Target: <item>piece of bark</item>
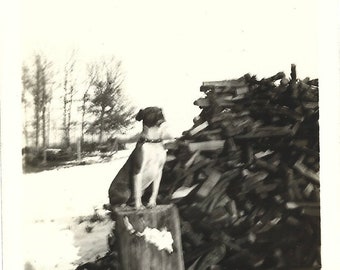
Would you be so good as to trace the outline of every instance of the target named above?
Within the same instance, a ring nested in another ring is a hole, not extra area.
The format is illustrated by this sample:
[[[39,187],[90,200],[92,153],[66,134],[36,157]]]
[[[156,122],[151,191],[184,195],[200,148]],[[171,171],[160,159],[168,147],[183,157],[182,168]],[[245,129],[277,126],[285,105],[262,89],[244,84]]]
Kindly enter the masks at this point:
[[[237,80],[232,80],[214,81],[207,81],[202,83],[203,86],[208,86],[221,87],[225,87],[229,88],[234,87],[241,87],[246,85],[244,78],[241,78]]]
[[[204,123],[200,124],[200,125],[193,128],[194,129],[189,130],[189,135],[192,136],[193,136],[199,132],[203,130],[210,125],[208,123],[206,120]]]
[[[254,162],[257,167],[261,169],[265,169],[267,171],[272,173],[276,173],[278,170],[278,166],[275,165],[271,162],[269,162],[265,160],[259,159],[255,159],[255,162]]]
[[[195,268],[197,270],[204,270],[209,269],[209,267],[218,263],[222,260],[226,253],[226,249],[225,245],[221,244],[222,245],[217,246],[200,260]]]
[[[299,201],[295,202],[287,202],[286,205],[287,209],[292,209],[301,208],[308,207],[306,208],[320,207],[320,203],[318,202],[304,202]]]
[[[242,86],[244,87],[240,87],[236,88],[235,93],[237,95],[243,95],[249,92],[249,87],[247,86]]]
[[[197,150],[186,163],[185,162],[184,168],[187,169],[192,166],[196,161],[196,163],[201,160],[203,159],[201,157],[201,159],[199,158],[200,154],[199,150],[198,152]]]
[[[318,207],[304,207],[303,209],[302,207],[301,214],[304,215],[315,217],[320,217],[320,208]]]
[[[212,170],[208,178],[203,184],[197,192],[196,195],[199,199],[202,199],[206,197],[213,188],[218,182],[220,179],[222,174],[218,171],[214,169],[215,170]]]
[[[290,136],[292,135],[292,131],[290,127],[291,126],[286,126],[282,127],[263,127],[258,128],[255,130],[246,134],[238,135],[234,137],[237,139],[251,139],[268,137],[285,136]]]
[[[195,185],[194,185],[190,187],[183,186],[179,188],[172,194],[171,199],[177,199],[186,197],[191,192],[199,185],[197,184]]]
[[[225,142],[224,140],[217,140],[213,141],[195,142],[189,143],[188,147],[189,146],[190,151],[209,151],[222,150],[223,147]]]
[[[294,168],[300,173],[310,180],[314,183],[319,185],[320,183],[319,177],[317,173],[315,173],[307,168],[307,167],[298,161],[294,164]]]

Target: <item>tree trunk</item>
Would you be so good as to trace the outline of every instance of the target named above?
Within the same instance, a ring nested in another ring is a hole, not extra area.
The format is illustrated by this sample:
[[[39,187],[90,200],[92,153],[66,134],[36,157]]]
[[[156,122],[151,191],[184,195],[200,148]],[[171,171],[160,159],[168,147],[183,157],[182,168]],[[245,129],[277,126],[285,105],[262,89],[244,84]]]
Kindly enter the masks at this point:
[[[119,208],[115,210],[117,216],[116,229],[119,246],[119,252],[121,264],[123,270],[174,270],[184,270],[180,226],[178,212],[177,208],[173,205],[160,205],[152,209],[138,210],[139,211],[123,208]],[[165,241],[169,244],[164,245]]]
[[[23,129],[25,141],[25,146],[28,146],[29,144],[28,137],[27,122],[27,104],[25,100],[24,103],[24,124]]]
[[[100,130],[99,139],[99,143],[102,143],[103,132],[104,128],[104,121],[105,107],[102,107],[102,108],[100,116]]]
[[[39,145],[39,140],[40,126],[40,122],[39,111],[37,107],[35,110],[35,146],[36,150],[38,149]]]
[[[34,96],[35,116],[35,145],[37,151],[39,146],[40,124],[40,120],[41,102],[40,96],[41,92],[41,66],[40,57],[36,57],[36,69],[35,80],[36,80],[34,88],[33,96]]]
[[[68,96],[68,73],[69,72],[65,71],[64,86],[63,109],[63,124],[64,136],[63,134],[64,147],[68,148],[70,144],[70,140],[68,126],[68,101],[69,103]]]
[[[44,76],[42,78],[42,99],[41,103],[42,109],[42,118],[41,116],[42,122],[42,147],[44,155],[43,156],[43,163],[46,163],[47,161],[47,154],[46,150],[47,146],[46,141],[46,109],[47,99],[46,86],[46,82]]]
[[[82,102],[83,101],[82,107],[82,111],[81,128],[81,135],[80,142],[82,147],[84,142],[85,119],[86,109],[87,93],[89,89],[89,87],[85,92],[83,96]]]
[[[80,161],[81,161],[81,140],[79,137],[77,140],[77,160]]]
[[[47,107],[43,106],[42,117],[42,146],[44,150],[46,147],[46,108]]]
[[[42,108],[43,106],[42,111],[42,146],[44,150],[46,147],[46,106],[45,93],[43,93]],[[44,89],[43,91],[45,91]]]
[[[73,99],[73,86],[70,87],[70,88],[68,104],[67,115],[67,128],[68,144],[69,144],[68,147],[70,144],[70,140],[71,124],[72,105]]]
[[[50,110],[50,106],[48,106],[47,115],[47,126],[46,143],[48,147],[50,143],[50,135],[51,123]]]
[[[72,78],[73,70],[75,62],[73,59],[73,55],[72,55],[69,61],[70,62],[66,64],[64,71],[65,73],[64,78],[64,113],[63,118],[64,138],[65,146],[67,149],[70,145],[71,141],[70,135],[71,125],[72,101],[73,103],[73,92],[74,90]]]
[[[64,145],[66,148],[69,147],[70,143],[70,139],[69,128],[67,112],[67,101],[65,96],[64,99],[64,111],[63,122],[64,138]]]
[[[85,121],[85,110],[84,108],[82,113],[81,128],[81,137],[80,142],[81,140],[81,145],[85,144],[84,143],[84,137]]]

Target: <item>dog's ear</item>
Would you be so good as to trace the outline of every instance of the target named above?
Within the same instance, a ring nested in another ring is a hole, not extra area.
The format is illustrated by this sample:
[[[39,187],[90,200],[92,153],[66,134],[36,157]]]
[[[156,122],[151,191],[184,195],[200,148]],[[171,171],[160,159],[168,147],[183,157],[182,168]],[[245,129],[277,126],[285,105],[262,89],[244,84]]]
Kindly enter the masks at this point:
[[[143,120],[144,116],[144,111],[142,108],[137,114],[135,118],[138,122],[139,121]]]

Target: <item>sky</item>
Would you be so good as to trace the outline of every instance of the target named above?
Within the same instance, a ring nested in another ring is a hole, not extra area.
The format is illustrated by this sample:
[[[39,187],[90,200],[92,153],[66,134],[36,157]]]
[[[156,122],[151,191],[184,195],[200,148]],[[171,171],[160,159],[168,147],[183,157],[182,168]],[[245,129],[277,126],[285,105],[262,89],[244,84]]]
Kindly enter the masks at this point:
[[[248,72],[261,78],[271,76],[282,70],[289,76],[291,63],[297,64],[298,78],[311,77],[318,78],[318,6],[316,0],[284,1],[170,1],[72,0],[27,0],[22,2],[22,38],[22,50],[24,59],[29,58],[34,52],[41,51],[58,66],[66,62],[72,50],[75,50],[80,63],[114,55],[122,61],[125,75],[125,92],[136,107],[159,106],[163,108],[170,127],[176,136],[191,127],[193,118],[199,114],[199,109],[193,105],[194,100],[200,97],[199,88],[203,81],[239,78]]]

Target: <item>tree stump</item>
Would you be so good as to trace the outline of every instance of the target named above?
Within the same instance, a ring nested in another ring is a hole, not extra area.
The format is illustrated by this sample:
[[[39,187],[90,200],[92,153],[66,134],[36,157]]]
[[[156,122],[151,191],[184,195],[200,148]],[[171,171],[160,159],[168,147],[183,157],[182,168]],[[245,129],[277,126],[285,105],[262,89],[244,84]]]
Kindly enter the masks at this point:
[[[154,208],[139,210],[123,208],[116,208],[115,213],[117,217],[116,224],[116,230],[119,247],[119,253],[122,269],[127,270],[179,270],[184,270],[184,266],[182,248],[180,226],[178,211],[174,205],[159,205]]]

